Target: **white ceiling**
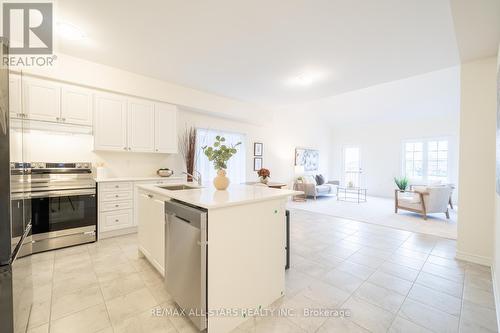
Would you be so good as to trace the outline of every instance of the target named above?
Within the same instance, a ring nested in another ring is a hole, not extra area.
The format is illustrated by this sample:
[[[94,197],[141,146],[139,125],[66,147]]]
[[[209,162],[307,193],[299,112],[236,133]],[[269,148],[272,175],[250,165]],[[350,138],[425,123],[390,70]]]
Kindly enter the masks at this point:
[[[59,39],[55,46],[60,52],[213,93],[266,106],[279,106],[296,104],[456,65],[460,62],[449,0],[258,0],[248,1],[126,0],[57,0],[56,20],[73,24],[84,30],[88,37],[85,41],[75,42]],[[310,72],[322,74],[322,78],[309,86],[292,86],[289,81],[298,75]]]

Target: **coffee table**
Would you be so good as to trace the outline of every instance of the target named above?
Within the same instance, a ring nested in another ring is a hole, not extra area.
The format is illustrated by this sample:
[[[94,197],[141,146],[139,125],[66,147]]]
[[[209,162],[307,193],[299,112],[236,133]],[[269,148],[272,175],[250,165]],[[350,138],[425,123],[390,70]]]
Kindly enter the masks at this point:
[[[356,187],[342,186],[338,186],[337,189],[337,200],[340,201],[345,201],[361,203],[367,201],[367,190],[366,188]]]

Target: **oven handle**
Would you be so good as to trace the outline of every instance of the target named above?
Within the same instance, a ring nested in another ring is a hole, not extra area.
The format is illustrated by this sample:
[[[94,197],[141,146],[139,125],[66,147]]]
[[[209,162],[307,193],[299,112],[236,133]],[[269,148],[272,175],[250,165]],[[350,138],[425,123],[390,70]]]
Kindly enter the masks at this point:
[[[95,195],[97,190],[93,189],[78,189],[76,190],[71,190],[51,191],[35,192],[28,194],[27,193],[28,198],[33,198],[54,197],[65,197],[69,196],[88,195]]]

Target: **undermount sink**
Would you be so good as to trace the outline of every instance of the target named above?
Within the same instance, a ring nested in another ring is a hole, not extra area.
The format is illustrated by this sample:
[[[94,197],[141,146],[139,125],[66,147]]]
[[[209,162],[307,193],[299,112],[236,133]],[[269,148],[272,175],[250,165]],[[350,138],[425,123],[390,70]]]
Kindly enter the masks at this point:
[[[183,185],[172,185],[158,186],[161,188],[167,190],[174,191],[181,190],[196,189],[200,187],[188,186],[190,185],[185,185],[181,184]]]

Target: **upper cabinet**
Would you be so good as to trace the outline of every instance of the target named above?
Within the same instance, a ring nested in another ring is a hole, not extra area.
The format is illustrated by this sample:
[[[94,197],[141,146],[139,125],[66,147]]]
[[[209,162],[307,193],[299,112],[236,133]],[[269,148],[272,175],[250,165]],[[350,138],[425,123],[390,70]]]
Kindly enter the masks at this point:
[[[23,77],[22,82],[23,85],[24,109],[25,118],[37,120],[56,122],[61,120],[61,110],[60,106],[61,98],[61,88],[59,84],[51,81],[32,78],[30,77]]]
[[[15,117],[22,118],[22,98],[21,77],[16,74],[9,74],[9,108],[11,117]]]
[[[163,103],[155,103],[155,127],[154,131],[155,137],[155,152],[162,153],[178,153],[177,132],[177,106]]]
[[[128,151],[127,138],[127,101],[125,97],[115,94],[110,94],[96,93],[94,97],[94,150],[123,151]]]
[[[155,125],[154,104],[148,101],[139,99],[129,99],[128,102],[128,147],[130,151],[137,152],[154,152],[154,131]]]
[[[60,120],[65,123],[88,126],[92,126],[92,120],[93,112],[92,99],[93,93],[91,90],[69,85],[62,85],[61,96],[61,113]]]

